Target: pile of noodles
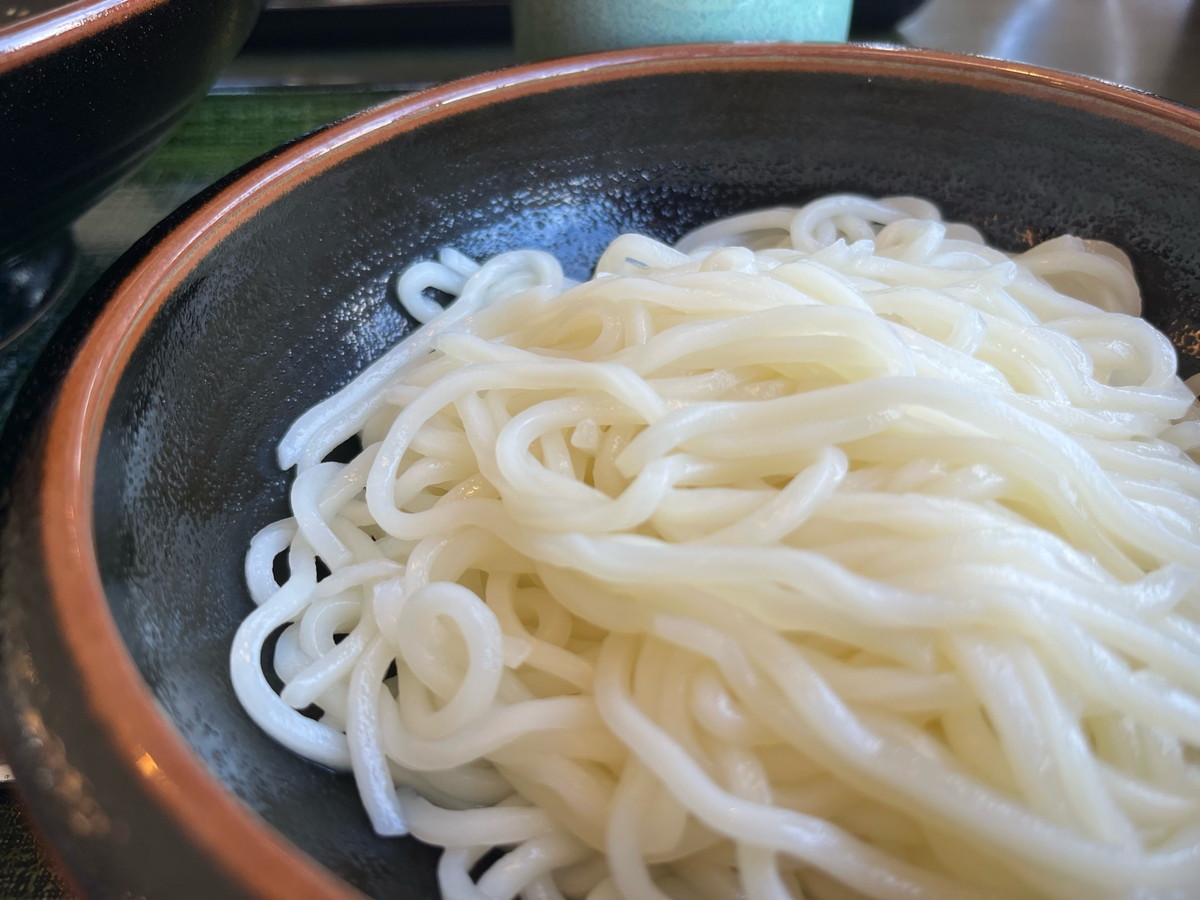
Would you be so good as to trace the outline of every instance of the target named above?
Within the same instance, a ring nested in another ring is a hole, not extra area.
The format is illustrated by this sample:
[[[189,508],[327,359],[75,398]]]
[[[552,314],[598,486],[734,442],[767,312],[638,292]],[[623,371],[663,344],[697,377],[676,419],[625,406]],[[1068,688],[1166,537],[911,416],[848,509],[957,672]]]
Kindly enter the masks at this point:
[[[1188,455],[1200,442],[1169,341],[1138,317],[1139,295],[1125,258],[1112,247],[1063,236],[1009,257],[920,200],[839,197],[717,221],[670,247],[643,236],[623,235],[606,250],[591,281],[570,285],[552,256],[526,249],[477,265],[453,251],[404,273],[399,297],[427,325],[295,423],[278,448],[282,467],[296,467],[291,516],[254,537],[245,568],[256,608],[237,633],[231,671],[239,698],[262,729],[301,755],[353,774],[375,830],[445,846],[438,877],[447,900],[587,898],[1184,898],[1200,896],[1200,470]],[[259,665],[262,645],[283,626],[274,654],[278,696]],[[349,464],[322,460],[353,434],[363,448]],[[431,285],[458,296],[444,312],[422,294]],[[285,550],[289,575],[277,584],[271,561]]]

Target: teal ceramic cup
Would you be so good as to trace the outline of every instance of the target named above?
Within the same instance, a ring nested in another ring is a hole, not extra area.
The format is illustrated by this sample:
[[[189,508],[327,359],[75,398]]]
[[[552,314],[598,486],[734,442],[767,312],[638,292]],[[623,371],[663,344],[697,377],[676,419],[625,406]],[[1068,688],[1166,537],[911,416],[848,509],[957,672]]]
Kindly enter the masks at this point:
[[[536,60],[602,50],[664,44],[715,41],[845,41],[848,31],[852,0],[513,0],[513,23],[517,55],[523,60]]]

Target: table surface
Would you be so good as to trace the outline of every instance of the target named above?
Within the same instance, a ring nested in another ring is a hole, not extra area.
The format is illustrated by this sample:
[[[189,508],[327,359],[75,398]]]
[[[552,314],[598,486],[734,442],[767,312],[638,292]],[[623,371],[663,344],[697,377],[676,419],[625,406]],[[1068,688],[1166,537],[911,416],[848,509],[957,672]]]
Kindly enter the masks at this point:
[[[61,301],[31,329],[17,346],[0,351],[0,423],[30,364],[66,314],[109,265],[168,213],[222,176],[273,147],[325,123],[387,99],[444,80],[509,64],[513,60],[507,45],[476,40],[466,44],[424,42],[420,46],[328,49],[269,47],[246,52],[227,68],[218,84],[147,164],[81,219],[74,228],[81,261],[74,282]],[[866,39],[995,56],[1092,75],[1149,91],[1200,108],[1200,0],[930,0],[891,34],[858,36]],[[33,835],[12,784],[0,785],[0,898],[59,898],[66,893]]]

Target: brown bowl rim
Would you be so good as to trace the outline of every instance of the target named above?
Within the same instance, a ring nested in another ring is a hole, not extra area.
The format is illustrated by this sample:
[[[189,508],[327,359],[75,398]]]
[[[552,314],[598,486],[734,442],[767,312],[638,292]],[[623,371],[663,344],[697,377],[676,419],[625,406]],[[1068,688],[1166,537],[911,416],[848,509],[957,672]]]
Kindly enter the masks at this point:
[[[92,512],[96,460],[108,407],[131,355],[154,315],[189,271],[235,229],[299,183],[380,142],[439,119],[509,99],[582,84],[661,74],[727,70],[781,70],[909,77],[1017,93],[1121,120],[1200,148],[1200,112],[1107,82],[1012,62],[913,49],[855,45],[714,44],[670,46],[594,54],[503,70],[457,81],[373,107],[288,146],[247,171],[202,201],[149,251],[114,290],[71,365],[51,414],[40,488],[40,542],[50,596],[48,601],[86,700],[92,722],[105,733],[143,790],[222,870],[257,896],[354,897],[358,893],[289,843],[222,786],[157,709],[152,694],[129,656],[105,600],[95,548]]]
[[[169,0],[73,0],[62,5],[0,26],[0,73],[8,72],[85,40],[105,30],[158,7]]]

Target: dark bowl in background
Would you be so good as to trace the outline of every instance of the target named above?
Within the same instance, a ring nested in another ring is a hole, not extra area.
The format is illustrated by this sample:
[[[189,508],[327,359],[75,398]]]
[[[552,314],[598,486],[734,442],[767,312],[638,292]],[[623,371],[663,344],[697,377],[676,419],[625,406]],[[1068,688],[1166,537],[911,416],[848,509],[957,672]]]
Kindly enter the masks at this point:
[[[246,39],[264,0],[24,0],[0,20],[0,231],[0,345],[61,288],[72,258],[67,227],[124,176],[130,173],[160,145],[193,102],[201,96]],[[18,7],[31,15],[15,17]]]
[[[7,700],[0,722],[20,787],[84,890],[162,897],[371,895],[435,898],[434,851],[409,840],[383,840],[372,834],[350,781],[294,756],[261,734],[236,704],[227,676],[229,639],[252,605],[242,582],[242,555],[253,532],[285,512],[288,477],[274,467],[274,446],[292,418],[340,385],[413,326],[387,300],[387,284],[403,266],[449,244],[477,257],[524,245],[554,250],[572,276],[584,276],[606,241],[631,228],[669,239],[714,216],[839,191],[922,194],[1010,250],[1065,232],[1114,241],[1130,254],[1145,292],[1147,316],[1177,342],[1185,375],[1200,371],[1200,113],[1108,84],[1010,63],[916,51],[856,47],[716,45],[613,53],[485,75],[371,109],[271,154],[188,205],[136,247],[76,311],[31,386],[66,374],[52,409],[32,386],[23,395],[2,447],[20,459],[2,537],[0,694]]]
[[[879,32],[894,28],[903,19],[914,12],[925,0],[854,0],[850,25],[852,38],[857,34]]]

